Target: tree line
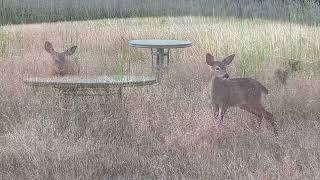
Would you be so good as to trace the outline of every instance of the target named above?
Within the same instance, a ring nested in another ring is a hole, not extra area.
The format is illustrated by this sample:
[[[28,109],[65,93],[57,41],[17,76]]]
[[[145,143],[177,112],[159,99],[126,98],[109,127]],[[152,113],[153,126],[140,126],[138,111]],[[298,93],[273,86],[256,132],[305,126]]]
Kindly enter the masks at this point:
[[[82,20],[106,18],[157,16],[230,16],[244,18],[261,18],[316,24],[320,23],[320,0],[89,0],[22,0],[0,0],[0,24],[8,24],[29,23],[46,22],[63,21]]]

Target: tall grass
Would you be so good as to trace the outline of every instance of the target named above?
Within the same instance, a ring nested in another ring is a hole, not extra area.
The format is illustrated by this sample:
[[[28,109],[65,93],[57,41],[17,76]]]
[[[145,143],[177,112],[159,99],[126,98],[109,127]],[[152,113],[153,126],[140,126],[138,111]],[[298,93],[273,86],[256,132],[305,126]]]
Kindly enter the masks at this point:
[[[319,149],[320,125],[319,102],[320,92],[319,69],[313,69],[314,65],[319,63],[318,56],[320,52],[320,27],[262,20],[252,20],[194,17],[133,18],[42,24],[4,26],[2,31],[9,40],[0,58],[0,175],[2,179],[319,179],[320,157]],[[79,45],[76,54],[81,64],[81,76],[94,75],[111,75],[115,73],[148,74],[150,54],[149,50],[128,48],[127,39],[158,38],[190,40],[194,43],[191,48],[171,50],[171,68],[160,84],[147,87],[125,89],[125,107],[121,109],[117,98],[112,96],[95,98],[85,97],[76,99],[79,106],[79,115],[75,115],[70,104],[69,111],[62,111],[61,106],[61,97],[56,91],[47,89],[35,94],[23,83],[23,79],[32,76],[48,76],[47,72],[50,56],[43,48],[45,40],[52,41],[57,50],[61,50],[72,45]],[[205,61],[205,55],[208,51],[220,58],[235,52],[236,57],[229,70],[232,77],[254,77],[263,83],[271,91],[264,102],[276,118],[280,134],[278,138],[274,137],[266,122],[259,131],[253,123],[256,119],[248,113],[233,109],[228,112],[222,126],[219,126],[208,107],[208,83],[210,79],[210,73]],[[291,75],[286,88],[277,86],[272,75],[275,68],[287,66],[287,57],[302,60],[302,69]],[[119,70],[119,66],[125,68],[127,60],[131,60],[132,69]],[[71,124],[75,120],[79,120],[77,125]]]
[[[56,0],[55,1],[49,0],[26,0],[22,1],[18,0],[2,0],[0,7],[0,24],[32,23],[39,22],[69,21],[76,20],[99,19],[103,18],[149,16],[183,16],[187,15],[200,16],[229,16],[247,18],[261,18],[312,24],[318,24],[320,21],[320,8],[318,4],[312,0],[304,1],[282,0],[266,0],[262,1],[250,0],[172,0],[109,0]]]

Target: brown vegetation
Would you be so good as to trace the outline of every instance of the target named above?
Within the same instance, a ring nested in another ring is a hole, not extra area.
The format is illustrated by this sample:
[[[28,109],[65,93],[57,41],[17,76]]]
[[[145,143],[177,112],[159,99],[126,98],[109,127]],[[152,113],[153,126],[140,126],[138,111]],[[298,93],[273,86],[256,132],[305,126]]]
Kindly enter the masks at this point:
[[[166,18],[124,19],[62,23],[24,25],[4,27],[4,32],[8,34],[8,43],[1,43],[0,66],[0,170],[2,179],[152,179],[316,179],[320,179],[320,155],[319,151],[320,125],[319,102],[320,92],[319,71],[304,64],[303,69],[288,79],[285,91],[280,91],[274,80],[273,73],[280,63],[282,59],[270,58],[266,55],[303,57],[314,59],[319,53],[320,45],[319,28],[257,20],[246,20],[179,17],[181,18]],[[46,40],[52,42],[57,49],[63,49],[74,44],[78,44],[77,55],[81,66],[80,75],[90,75],[113,74],[125,72],[129,59],[131,63],[131,74],[149,74],[150,54],[149,50],[129,48],[120,38],[127,39],[156,38],[192,40],[193,48],[172,50],[171,55],[172,65],[169,72],[160,83],[154,86],[124,89],[125,109],[119,109],[117,97],[98,98],[86,97],[76,99],[80,106],[78,116],[73,112],[71,103],[69,116],[63,120],[60,105],[60,95],[54,90],[42,90],[35,96],[23,82],[24,78],[38,76],[45,76],[49,70],[47,64],[51,57],[42,47]],[[269,96],[262,102],[274,115],[279,127],[279,135],[276,139],[265,125],[257,132],[250,122],[255,119],[249,114],[236,109],[230,109],[222,126],[218,127],[207,104],[210,73],[203,56],[207,52],[212,52],[219,57],[233,52],[239,55],[229,68],[230,76],[235,77],[245,75],[257,79],[269,89]],[[61,131],[60,125],[66,129]],[[300,47],[299,42],[305,44]],[[77,119],[80,123],[74,124]]]

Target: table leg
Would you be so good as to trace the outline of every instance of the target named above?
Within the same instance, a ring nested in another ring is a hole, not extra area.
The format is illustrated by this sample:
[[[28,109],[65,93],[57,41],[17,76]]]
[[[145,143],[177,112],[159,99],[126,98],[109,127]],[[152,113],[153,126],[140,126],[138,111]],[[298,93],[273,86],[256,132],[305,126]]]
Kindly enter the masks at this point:
[[[60,106],[61,109],[65,111],[71,111],[70,105],[72,102],[72,96],[74,95],[71,95],[69,90],[67,89],[60,89],[60,93],[62,94],[62,107]]]
[[[167,55],[166,53],[167,59],[167,66],[169,66],[170,61],[169,57],[170,59],[170,49],[167,49]]]
[[[38,91],[38,87],[32,87],[33,94],[36,95]]]
[[[79,127],[81,122],[81,113],[79,101],[78,97],[76,96],[77,92],[76,93],[77,89],[71,89],[73,90],[67,89],[61,89],[61,93],[63,98],[62,112],[62,118],[60,121],[59,129],[60,127],[64,131],[68,129],[70,129],[74,134]]]
[[[72,121],[74,126],[77,127],[79,127],[81,119],[80,120],[81,114],[81,112],[79,104],[80,102],[78,97],[74,96],[72,96],[72,102],[74,107],[73,116],[73,121]]]
[[[169,50],[168,48],[166,52],[164,48],[157,48],[155,53],[153,48],[151,48],[151,55],[152,69],[156,71],[156,78],[158,82],[160,82],[162,78],[164,71],[168,69],[166,68],[169,68],[170,58],[170,48]],[[154,66],[154,58],[156,62],[155,62],[156,64]],[[166,57],[166,63],[165,60],[165,55]],[[156,55],[156,60],[155,58]]]
[[[70,115],[70,105],[71,99],[70,101],[70,96],[67,95],[65,91],[62,90],[61,93],[62,96],[59,103],[60,108],[61,112],[61,117],[59,118],[58,127],[59,131],[62,132],[63,132],[68,129],[69,125]],[[61,108],[61,104],[62,102],[62,106]]]
[[[119,94],[118,99],[119,97],[119,102],[121,107],[121,111],[125,109],[125,104],[126,106],[125,101],[127,100],[123,98],[125,98],[123,95],[123,88],[121,87],[119,87],[119,93],[118,91]]]
[[[104,109],[103,112],[105,117],[110,118],[108,117],[113,118],[118,117],[115,115],[118,115],[120,113],[122,116],[125,107],[125,103],[123,93],[123,87],[118,87],[118,89],[116,89],[116,93],[112,92],[111,94],[106,94],[105,97],[105,103],[104,101],[105,106],[102,108]],[[114,98],[115,98],[114,101],[110,101]],[[113,97],[111,100],[111,96]]]
[[[118,95],[119,101],[122,101],[122,87],[119,87],[118,91]]]
[[[158,68],[162,68],[162,67],[164,64],[164,49],[162,48],[158,48],[157,51],[157,64]]]
[[[102,107],[103,111],[105,117],[109,117],[112,112],[110,108],[111,107],[110,104],[110,94],[109,89],[106,89],[105,92],[104,99],[104,103]]]
[[[151,68],[154,68],[154,61],[153,63],[154,59],[154,52],[152,47],[151,49]]]

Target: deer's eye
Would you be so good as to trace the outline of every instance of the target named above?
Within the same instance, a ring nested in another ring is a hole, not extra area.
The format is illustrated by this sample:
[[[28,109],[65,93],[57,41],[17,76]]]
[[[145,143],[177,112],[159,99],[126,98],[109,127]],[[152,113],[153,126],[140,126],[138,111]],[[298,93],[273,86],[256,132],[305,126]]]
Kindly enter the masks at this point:
[[[220,67],[216,67],[215,70],[216,71],[220,71]]]

